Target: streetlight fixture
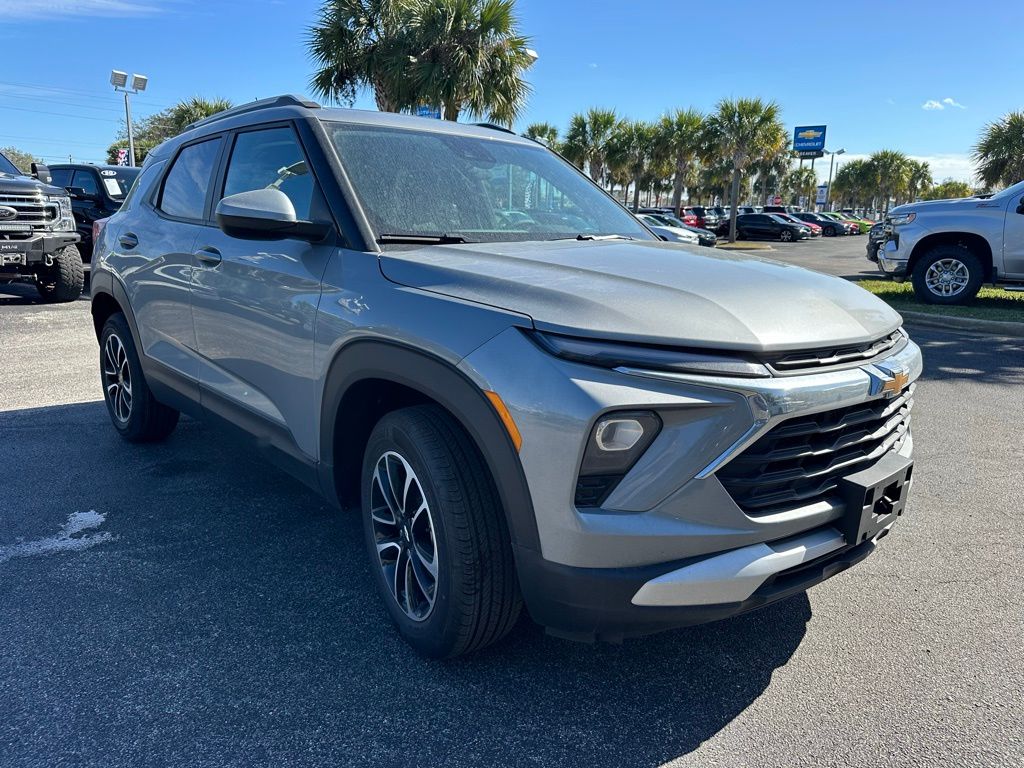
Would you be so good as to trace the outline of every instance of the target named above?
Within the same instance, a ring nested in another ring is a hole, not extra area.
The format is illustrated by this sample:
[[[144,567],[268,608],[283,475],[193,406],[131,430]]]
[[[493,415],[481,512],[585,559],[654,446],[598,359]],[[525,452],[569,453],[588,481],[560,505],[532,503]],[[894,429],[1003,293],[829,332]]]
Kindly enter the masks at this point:
[[[115,91],[124,93],[126,121],[129,145],[129,154],[130,166],[135,166],[135,157],[134,142],[129,99],[129,95],[136,95],[146,90],[149,77],[133,73],[131,77],[131,86],[128,88],[128,75],[125,71],[111,70],[110,82]]]
[[[833,171],[835,156],[840,155],[845,153],[845,149],[842,148],[834,152],[831,152],[829,178],[826,193],[825,209],[826,209],[830,206],[831,196],[831,185],[833,177]]]

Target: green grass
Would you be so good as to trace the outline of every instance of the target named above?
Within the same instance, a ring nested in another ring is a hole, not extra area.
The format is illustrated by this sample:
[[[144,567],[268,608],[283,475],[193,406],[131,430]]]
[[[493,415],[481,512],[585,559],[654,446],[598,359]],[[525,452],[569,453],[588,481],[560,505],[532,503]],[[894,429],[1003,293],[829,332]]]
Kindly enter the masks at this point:
[[[921,303],[916,300],[910,282],[900,284],[883,280],[864,280],[857,282],[860,286],[878,296],[898,311],[902,310],[940,315],[987,320],[1024,322],[1024,293],[1007,291],[997,288],[983,287],[976,298],[971,304],[960,306],[947,306]]]

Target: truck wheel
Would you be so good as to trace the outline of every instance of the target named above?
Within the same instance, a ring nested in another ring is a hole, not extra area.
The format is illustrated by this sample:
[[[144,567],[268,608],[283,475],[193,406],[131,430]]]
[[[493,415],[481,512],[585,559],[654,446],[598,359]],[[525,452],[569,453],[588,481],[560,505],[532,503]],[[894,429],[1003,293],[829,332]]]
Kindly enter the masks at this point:
[[[950,305],[967,303],[975,298],[983,282],[984,272],[980,259],[967,248],[961,245],[947,244],[937,246],[925,254],[914,266],[912,280],[915,295],[921,301],[926,303]]]
[[[162,441],[171,434],[178,422],[179,412],[157,401],[153,396],[145,380],[127,321],[122,313],[115,313],[104,324],[100,337],[100,369],[105,401],[113,425],[120,435],[130,442],[137,443]]]
[[[506,521],[491,475],[472,441],[451,415],[437,405],[407,407],[385,415],[374,428],[365,450],[361,480],[362,517],[375,583],[393,623],[407,642],[422,655],[435,658],[453,657],[496,642],[514,626],[522,607]]]
[[[77,248],[73,245],[59,249],[53,256],[53,266],[45,269],[37,275],[37,288],[44,301],[55,303],[75,301],[81,296],[84,286],[84,270],[81,256]]]

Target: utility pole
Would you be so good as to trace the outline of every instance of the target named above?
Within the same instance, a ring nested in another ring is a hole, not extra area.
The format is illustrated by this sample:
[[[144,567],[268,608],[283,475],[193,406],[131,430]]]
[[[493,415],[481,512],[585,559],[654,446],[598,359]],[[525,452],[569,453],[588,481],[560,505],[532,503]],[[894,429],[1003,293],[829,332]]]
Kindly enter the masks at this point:
[[[835,156],[845,153],[845,148],[839,150],[831,153],[829,177],[827,188],[825,205],[826,209],[830,207],[831,197],[831,185],[833,177],[833,171]]]

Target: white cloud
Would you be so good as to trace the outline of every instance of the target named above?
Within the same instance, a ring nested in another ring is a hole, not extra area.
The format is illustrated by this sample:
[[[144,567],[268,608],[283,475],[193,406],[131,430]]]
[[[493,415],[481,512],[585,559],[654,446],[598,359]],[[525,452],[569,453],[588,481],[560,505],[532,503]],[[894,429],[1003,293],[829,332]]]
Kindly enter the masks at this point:
[[[954,153],[942,153],[931,155],[908,155],[912,160],[928,162],[933,178],[937,182],[949,178],[970,183],[974,182],[975,165],[968,154]],[[868,160],[869,154],[847,153],[836,157],[836,170],[852,160]],[[815,171],[819,177],[820,183],[827,183],[829,168],[828,157],[816,162]]]
[[[45,20],[54,20],[67,17],[82,16],[122,17],[146,15],[159,12],[157,0],[4,0],[0,5],[0,19]]]
[[[943,104],[949,106],[961,109],[967,109],[964,105],[957,102],[951,97],[947,97],[943,99]]]
[[[933,99],[929,99],[922,105],[922,109],[927,110],[942,110],[946,107],[939,101]]]
[[[958,102],[951,97],[946,97],[940,101],[935,99],[930,99],[922,104],[922,109],[931,111],[934,110],[943,110],[947,107],[962,109],[966,109],[966,106]]]

